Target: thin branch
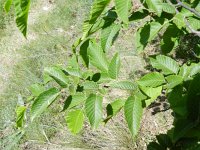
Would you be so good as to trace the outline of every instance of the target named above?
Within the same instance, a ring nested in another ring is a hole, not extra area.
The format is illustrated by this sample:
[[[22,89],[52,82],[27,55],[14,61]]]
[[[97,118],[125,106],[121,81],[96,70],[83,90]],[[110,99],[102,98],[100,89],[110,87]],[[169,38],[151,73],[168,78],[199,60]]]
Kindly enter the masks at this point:
[[[193,13],[198,17],[200,18],[200,13],[194,9],[192,8],[191,8],[183,3],[179,0],[175,0],[177,1],[177,5],[180,6],[181,6],[186,9]]]
[[[180,0],[175,0],[177,1],[177,5],[176,6],[181,6],[185,8],[191,12],[192,12],[197,16],[200,18],[200,13],[193,9],[183,4]],[[183,14],[184,18],[184,21],[186,26],[190,31],[192,33],[200,37],[200,31],[197,31],[192,28],[187,19]],[[174,4],[172,4],[170,0],[166,0],[167,2],[168,3],[175,8],[176,14],[180,13],[178,9],[177,9]]]
[[[180,13],[179,12],[178,9],[173,5],[175,4],[171,4],[173,3],[169,0],[166,0],[167,2],[168,3],[175,8],[176,14]]]
[[[184,16],[184,20],[186,24],[186,25],[191,32],[192,33],[200,37],[200,31],[197,31],[193,29],[186,18]]]

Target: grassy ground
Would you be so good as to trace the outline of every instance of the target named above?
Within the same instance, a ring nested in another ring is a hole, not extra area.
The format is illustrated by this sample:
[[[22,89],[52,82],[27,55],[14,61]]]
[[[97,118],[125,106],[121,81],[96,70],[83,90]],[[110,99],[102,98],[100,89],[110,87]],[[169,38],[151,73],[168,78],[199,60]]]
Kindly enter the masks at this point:
[[[66,62],[71,43],[72,43],[81,31],[81,24],[84,18],[82,16],[88,9],[90,1],[81,0],[83,1],[76,0],[72,2],[69,0],[64,2],[59,0],[51,3],[47,1],[33,1],[29,19],[28,40],[25,40],[20,33],[13,22],[10,22],[4,29],[6,35],[1,36],[0,53],[0,58],[1,62],[0,67],[0,109],[1,121],[0,119],[1,135],[4,139],[1,144],[2,146],[10,144],[10,136],[13,132],[15,113],[15,109],[19,95],[23,95],[23,98],[29,95],[28,87],[32,84],[40,81],[42,72],[44,67]],[[39,130],[38,124],[34,124],[31,128],[35,131],[33,135],[32,132],[27,132],[24,141],[32,140],[45,141]],[[72,28],[78,28],[73,32],[71,32]],[[80,10],[76,14],[75,10]]]
[[[97,131],[92,131],[87,124],[81,134],[75,136],[70,134],[66,126],[63,114],[58,113],[59,105],[55,104],[42,115],[42,117],[28,127],[23,137],[21,139],[14,129],[15,123],[15,110],[18,99],[22,97],[25,100],[30,93],[28,89],[30,85],[41,81],[42,72],[44,67],[59,64],[63,64],[67,63],[68,55],[71,53],[70,48],[71,45],[81,33],[81,25],[88,13],[92,0],[57,0],[53,1],[37,0],[33,0],[29,19],[28,40],[24,39],[12,21],[3,28],[4,34],[0,36],[0,122],[0,142],[2,149],[29,149],[33,150],[42,149],[88,149],[114,149],[118,150],[135,149],[145,149],[146,144],[154,138],[154,135],[160,133],[160,129],[168,122],[165,118],[169,113],[159,115],[151,116],[151,112],[147,110],[146,114],[146,118],[144,117],[140,136],[135,143],[129,133],[125,122],[123,118],[123,112],[105,126],[101,126]],[[144,66],[146,65],[141,56],[138,56],[134,50],[133,34],[134,30],[130,30],[122,33],[113,48],[121,53],[123,65],[122,66],[121,77],[133,79],[138,76],[138,72],[144,72]],[[117,90],[110,94],[111,98],[113,95],[120,94]],[[158,128],[154,130],[149,133],[149,128]]]

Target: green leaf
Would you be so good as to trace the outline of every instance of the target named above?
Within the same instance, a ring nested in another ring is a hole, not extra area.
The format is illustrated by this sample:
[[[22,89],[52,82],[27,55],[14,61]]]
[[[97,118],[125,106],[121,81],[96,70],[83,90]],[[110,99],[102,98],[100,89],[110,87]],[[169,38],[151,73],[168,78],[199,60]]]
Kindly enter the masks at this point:
[[[89,45],[88,51],[89,59],[91,64],[96,67],[103,72],[107,72],[108,70],[108,61],[107,63],[108,59],[107,60],[106,56],[101,47],[102,46],[96,45],[98,44],[94,42],[90,42]]]
[[[200,126],[198,125],[188,131],[185,135],[184,137],[189,138],[195,138],[197,141],[193,141],[196,142],[194,143],[198,145],[196,146],[200,146],[198,143],[199,142],[197,142],[199,137],[200,137],[200,132],[199,134]],[[197,147],[192,147],[194,149]],[[199,149],[200,147],[196,148]],[[192,145],[187,145],[190,146]],[[192,150],[191,148],[190,150]]]
[[[148,98],[145,93],[141,92],[143,91],[137,90],[139,91],[134,92],[134,94],[138,99],[142,100],[142,101],[147,99]],[[148,88],[150,87],[145,87]],[[158,87],[157,86],[157,88],[158,88]]]
[[[7,13],[10,11],[10,8],[12,4],[12,0],[7,0],[4,4],[4,8]]]
[[[89,35],[89,31],[91,30],[92,26],[93,25],[89,23],[89,20],[85,20],[83,24],[82,31],[83,29],[82,33],[83,31],[82,35],[83,34],[81,38],[81,41],[85,40]]]
[[[171,5],[167,3],[162,3],[162,7],[163,11],[171,14],[175,14],[176,12],[175,7],[174,7]]]
[[[44,84],[46,84],[51,81],[53,80],[53,78],[49,76],[49,75],[44,72],[43,74],[43,78]]]
[[[86,82],[82,83],[82,85],[84,88],[84,89],[88,90],[92,90],[99,89],[99,85],[95,82],[91,81],[84,81]]]
[[[196,64],[195,64],[191,66],[191,68],[189,76],[191,76],[191,77],[197,74],[198,73],[200,73],[200,63]]]
[[[197,124],[192,121],[185,119],[178,119],[175,123],[174,128],[175,126],[173,134],[173,139],[172,139],[174,143],[180,139],[180,138],[184,137],[185,134],[191,129],[197,125]]]
[[[28,15],[30,4],[30,0],[15,0],[13,1],[15,10],[16,22],[17,26],[21,32],[22,32],[25,37],[26,37],[27,31],[27,27]]]
[[[90,19],[89,20],[90,24],[94,24],[95,22],[99,17],[104,10],[106,6],[110,3],[110,0],[95,0],[93,3],[92,8],[90,12]]]
[[[99,78],[98,83],[108,83],[112,80],[109,75],[108,73],[103,72],[102,74],[101,72],[100,79]]]
[[[118,99],[113,102],[109,104],[108,103],[106,110],[107,108],[107,115],[109,116],[110,115],[115,116],[120,110],[124,105],[125,103],[125,101],[120,99]]]
[[[77,47],[81,44],[82,40],[81,37],[77,39],[72,45],[72,51],[75,52]]]
[[[177,27],[176,25],[172,24],[173,25],[169,25],[163,35],[163,37],[161,41],[161,46],[162,52],[166,53],[165,54],[170,52],[175,49],[177,45],[178,47],[178,39],[177,34],[178,36],[181,32]]]
[[[159,144],[165,149],[166,149],[173,146],[173,144],[170,138],[167,134],[160,134],[156,136],[156,138]]]
[[[17,117],[16,122],[17,127],[19,128],[23,127],[24,121],[24,119],[26,108],[25,106],[18,106],[16,110]]]
[[[52,88],[40,94],[35,100],[32,105],[31,110],[31,121],[32,121],[47,109],[47,107],[51,105],[56,99],[59,95],[60,93],[56,88]]]
[[[189,66],[188,67],[185,63],[184,65],[180,67],[180,71],[179,71],[178,75],[183,77],[184,80],[187,80],[190,75],[191,71],[191,70],[193,67],[193,65]]]
[[[200,81],[200,74],[197,74],[191,82],[190,82],[188,90],[187,102],[187,106],[186,104],[189,114],[188,118],[192,120],[198,120],[200,115],[200,100],[199,102],[200,96],[200,87],[199,89]]]
[[[68,74],[72,76],[79,77],[79,79],[82,75],[80,69],[74,68],[64,68],[62,69],[68,73]]]
[[[150,150],[164,150],[162,146],[155,142],[151,142],[147,145],[147,149]]]
[[[114,82],[109,84],[110,87],[115,88],[126,90],[134,90],[135,88],[135,86],[133,82],[129,81],[117,81],[119,82]]]
[[[157,99],[157,97],[161,95],[162,90],[162,86],[160,86],[155,88],[151,87],[140,87],[140,88],[144,94],[146,94],[149,98],[146,100],[145,101],[146,107],[150,105],[151,103]]]
[[[115,116],[122,108],[124,106],[125,102],[124,100],[118,99],[113,102],[107,105],[106,109],[107,111],[107,117],[104,121],[106,124],[108,120],[112,118],[111,117]]]
[[[153,72],[148,74],[147,74],[144,76],[139,80],[136,82],[141,86],[145,86],[156,87],[161,85],[165,83],[165,80],[163,75],[157,72]]]
[[[45,91],[45,90],[44,86],[43,86],[39,84],[34,84],[30,86],[30,90],[32,94],[33,95],[37,97],[38,96],[43,92]]]
[[[82,111],[83,110],[76,110],[69,112],[66,117],[66,119],[67,125],[69,129],[72,133],[76,134],[80,132],[83,126],[84,120],[84,115]]]
[[[195,9],[196,11],[200,12],[200,4],[198,0],[196,0],[197,3]]]
[[[77,60],[77,56],[75,54],[73,55],[72,56],[68,61],[68,68],[79,69],[79,65]]]
[[[131,132],[134,138],[136,136],[139,130],[140,126],[140,122],[142,118],[143,109],[142,107],[142,103],[141,99],[140,99],[135,95],[130,97],[129,97],[126,102],[124,107],[125,117],[126,120],[128,124],[129,129]]]
[[[163,26],[158,22],[150,22],[152,23],[147,23],[144,27],[140,28],[139,29],[136,33],[135,35],[136,45],[137,51],[139,51],[139,52],[143,50],[146,46],[148,43],[149,42],[150,42],[156,37]]]
[[[100,73],[96,73],[92,75],[92,79],[91,80],[95,82],[98,82],[100,79],[102,74]]]
[[[89,79],[89,81],[94,74],[92,70],[87,69],[86,71],[82,73],[82,78],[86,80]]]
[[[77,78],[73,80],[75,81],[71,83],[68,88],[68,92],[72,95],[76,94],[78,92],[83,92],[83,87],[79,85],[79,83],[77,82],[81,81]],[[67,89],[66,88],[66,90],[67,90]]]
[[[194,15],[193,12],[192,12],[189,10],[185,8],[182,8],[181,10],[181,14],[185,17],[187,18],[193,16]]]
[[[169,75],[171,76],[167,76],[166,79],[168,83],[166,86],[168,88],[173,88],[180,84],[182,84],[183,80],[183,77],[178,75]]]
[[[104,18],[107,18],[103,16],[103,19],[99,19],[93,24],[92,25],[91,29],[89,31],[89,35],[91,35],[95,33],[99,30],[105,27],[106,27],[106,23],[110,23],[111,24],[115,21],[109,20],[108,21]],[[108,11],[107,13],[109,13]]]
[[[64,111],[68,109],[70,109],[82,103],[86,100],[86,95],[82,93],[75,93],[77,94],[68,96],[66,100],[65,99],[64,107],[62,111]]]
[[[167,94],[167,98],[170,104],[170,107],[173,111],[174,112],[179,115],[182,116],[186,116],[187,112],[187,108],[186,99],[187,101],[186,97],[183,96],[183,87],[182,85],[178,85],[180,86],[176,86],[173,90],[172,88],[172,91]]]
[[[146,3],[148,7],[151,11],[156,12],[157,15],[160,16],[161,16],[163,6],[162,8],[162,4],[163,4],[161,0],[145,0]]]
[[[83,61],[85,66],[88,67],[89,65],[89,61],[88,50],[87,52],[89,45],[89,43],[90,39],[86,40],[80,47],[80,52],[79,52],[81,57]]]
[[[156,56],[156,59],[150,58],[151,64],[154,68],[161,70],[162,70],[165,75],[170,74],[177,74],[179,70],[179,66],[177,62],[171,58],[163,55],[160,55]]]
[[[113,8],[115,7],[111,7],[105,14],[105,16],[103,16],[103,20],[104,18],[106,22],[105,21],[104,27],[106,27],[112,24],[113,22],[114,24],[114,22],[118,17],[115,9]]]
[[[44,73],[49,75],[51,77],[62,87],[67,87],[68,83],[69,83],[69,79],[68,78],[62,70],[63,69],[61,69],[57,67],[48,67],[44,69]]]
[[[86,114],[93,129],[96,129],[99,125],[102,120],[103,115],[102,106],[103,97],[95,94],[90,94],[86,101],[85,106]]]
[[[112,59],[109,65],[109,67],[108,72],[110,77],[114,79],[117,79],[119,74],[120,66],[120,59],[118,53],[116,53],[114,57]]]
[[[92,128],[96,129],[99,125],[102,120],[103,114],[102,105],[103,97],[95,94],[90,94],[86,101],[85,106],[86,114],[92,127]]]
[[[106,52],[109,50],[112,45],[118,34],[120,29],[120,25],[116,24],[113,24],[113,25],[106,27],[108,28],[103,28],[101,34],[101,43],[102,49]]]
[[[115,3],[116,11],[121,21],[122,21],[127,24],[128,24],[129,20],[128,18],[129,16],[129,5],[131,1],[129,0],[116,0],[114,1]]]
[[[173,21],[179,29],[183,29],[181,28],[185,27],[184,15],[181,13],[179,13],[175,15],[173,19]]]
[[[149,15],[149,13],[146,9],[142,9],[140,10],[139,10],[135,12],[133,12],[129,18],[129,21],[135,21],[133,22],[140,21]]]
[[[97,22],[91,23],[90,20],[88,20],[84,21],[83,26],[83,34],[81,38],[81,42],[79,44],[84,40],[91,35],[96,32],[103,27],[104,27],[107,22],[115,22],[110,20],[108,21],[103,20],[106,18],[103,19],[99,19],[95,21]],[[75,44],[74,47],[76,46]]]

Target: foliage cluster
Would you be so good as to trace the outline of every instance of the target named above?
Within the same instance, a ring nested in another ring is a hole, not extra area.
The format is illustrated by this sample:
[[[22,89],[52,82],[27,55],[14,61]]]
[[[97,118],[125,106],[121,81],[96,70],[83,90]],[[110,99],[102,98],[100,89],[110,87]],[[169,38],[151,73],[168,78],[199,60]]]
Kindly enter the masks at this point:
[[[92,128],[97,129],[101,122],[107,123],[113,117],[122,109],[124,110],[124,115],[131,133],[135,138],[139,130],[143,111],[147,107],[164,91],[172,109],[174,118],[173,128],[165,135],[161,135],[157,136],[157,142],[150,143],[148,149],[175,149],[179,148],[184,149],[190,148],[194,149],[198,148],[199,135],[198,133],[199,129],[200,105],[199,99],[200,67],[199,63],[193,62],[181,64],[166,55],[173,53],[182,40],[181,37],[189,35],[200,36],[200,12],[200,4],[199,0],[141,0],[141,6],[138,8],[133,8],[133,4],[131,0],[114,0],[113,4],[111,0],[95,0],[91,9],[89,18],[84,22],[83,29],[83,34],[72,46],[73,54],[66,67],[59,65],[51,67],[45,68],[43,82],[31,86],[31,90],[32,94],[28,104],[20,103],[16,110],[17,114],[17,126],[23,133],[24,121],[31,122],[40,115],[57,99],[61,97],[65,99],[63,110],[68,112],[66,118],[67,125],[70,131],[75,134],[81,131],[87,117]],[[135,34],[135,41],[138,52],[143,51],[147,45],[153,41],[156,37],[160,36],[160,48],[163,55],[149,56],[151,66],[156,70],[143,76],[138,81],[122,80],[119,79],[120,62],[120,57],[118,53],[113,54],[112,56],[108,55],[110,49],[118,35],[118,33],[127,28],[129,24],[139,22],[146,22],[138,28]],[[113,88],[116,88],[129,91],[130,96],[126,100],[120,99],[114,99],[106,108],[107,116],[103,116],[103,101],[106,94]],[[18,19],[17,24],[25,36],[27,24],[22,21],[27,21],[29,1],[24,1],[21,6],[21,12],[16,15]],[[198,60],[200,47],[197,45],[187,51]],[[8,0],[5,8],[9,11],[11,1]],[[19,12],[18,3],[14,3],[16,8],[15,12]],[[25,120],[25,115],[30,115],[30,119]],[[57,83],[57,86],[52,86],[52,82]]]

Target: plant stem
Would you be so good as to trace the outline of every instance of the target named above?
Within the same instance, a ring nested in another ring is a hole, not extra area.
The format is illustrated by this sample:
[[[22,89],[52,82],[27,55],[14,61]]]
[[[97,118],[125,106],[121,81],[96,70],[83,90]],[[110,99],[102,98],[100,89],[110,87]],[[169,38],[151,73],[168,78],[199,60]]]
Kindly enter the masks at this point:
[[[175,0],[177,1],[177,5],[176,6],[171,3],[171,1],[170,0],[166,0],[168,4],[169,3],[171,6],[175,7],[175,8],[176,14],[180,13],[178,9],[176,7],[177,6],[181,6],[193,13],[198,17],[200,18],[200,13],[196,11],[196,10],[191,8],[186,5],[185,5],[179,0]],[[192,33],[200,37],[200,31],[197,31],[193,29],[184,15],[183,14],[184,18],[184,21],[186,26],[190,31]]]
[[[179,0],[175,0],[177,1],[177,5],[180,6],[181,6],[186,9],[193,13],[198,17],[200,18],[200,13],[194,9],[192,8],[191,8],[183,3]]]

